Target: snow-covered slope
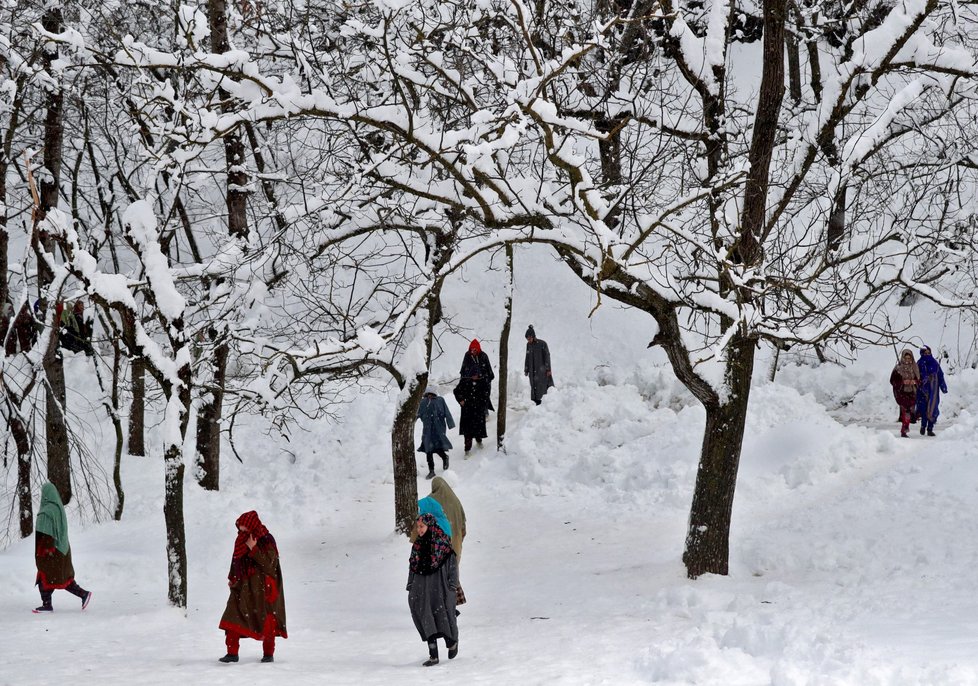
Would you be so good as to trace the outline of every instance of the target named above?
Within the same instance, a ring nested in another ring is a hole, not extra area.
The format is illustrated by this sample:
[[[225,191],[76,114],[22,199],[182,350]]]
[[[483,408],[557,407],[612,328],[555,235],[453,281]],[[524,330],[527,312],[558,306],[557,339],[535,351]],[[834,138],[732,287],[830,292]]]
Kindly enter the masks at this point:
[[[229,457],[222,465],[222,491],[209,494],[187,484],[190,608],[186,616],[166,606],[160,456],[125,458],[127,506],[123,521],[96,523],[69,507],[77,580],[97,594],[84,614],[73,597],[58,591],[53,615],[36,617],[32,541],[15,542],[0,553],[0,685],[83,684],[425,684],[433,682],[504,684],[911,684],[978,684],[978,602],[973,591],[978,560],[978,412],[978,372],[953,373],[936,438],[900,439],[888,385],[891,351],[862,352],[853,366],[785,366],[773,384],[763,381],[768,365],[758,364],[733,522],[731,576],[688,581],[680,561],[704,414],[645,345],[653,328],[648,318],[604,302],[589,321],[593,296],[544,256],[519,255],[508,453],[485,447],[464,460],[457,440],[450,474],[470,520],[461,577],[469,602],[460,609],[461,655],[430,670],[419,667],[426,654],[406,609],[407,541],[392,533],[392,490],[388,434],[394,396],[373,391],[356,397],[337,421],[304,425],[285,445],[256,418],[235,432],[243,464]],[[256,508],[278,541],[282,556],[290,638],[280,642],[274,665],[258,664],[259,643],[242,643],[242,664],[219,665],[225,644],[217,626],[226,598],[226,576],[238,513]],[[447,394],[469,337],[476,336],[494,357],[503,315],[494,298],[467,298],[464,289],[497,294],[503,278],[475,266],[445,296],[458,335],[445,333],[433,377]],[[550,343],[557,385],[539,408],[530,404],[522,377],[522,333],[529,322]],[[71,396],[97,445],[109,444],[100,411],[79,392]],[[916,332],[937,347],[940,319]]]

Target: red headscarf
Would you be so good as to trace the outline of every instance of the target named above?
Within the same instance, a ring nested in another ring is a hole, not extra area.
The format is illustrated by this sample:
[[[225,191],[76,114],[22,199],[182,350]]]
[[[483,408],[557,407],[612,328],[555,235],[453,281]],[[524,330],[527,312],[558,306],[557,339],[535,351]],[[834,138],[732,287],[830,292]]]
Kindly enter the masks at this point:
[[[478,355],[477,354],[481,353],[481,345],[477,339],[473,339],[470,344],[468,352]]]
[[[277,547],[267,528],[263,525],[255,511],[250,511],[243,514],[236,520],[235,524],[239,531],[235,540],[232,560],[228,578],[233,581],[251,576],[257,569],[256,564],[246,556],[248,552],[247,541],[251,535],[259,542],[255,545],[264,548],[270,546],[277,551]],[[240,531],[243,527],[247,531]]]

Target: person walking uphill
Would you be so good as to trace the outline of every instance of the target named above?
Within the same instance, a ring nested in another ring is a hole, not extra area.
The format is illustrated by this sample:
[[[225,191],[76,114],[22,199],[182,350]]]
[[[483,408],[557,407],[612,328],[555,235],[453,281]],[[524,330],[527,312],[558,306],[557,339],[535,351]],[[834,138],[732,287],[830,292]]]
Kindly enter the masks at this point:
[[[538,405],[542,403],[542,398],[554,384],[552,377],[549,349],[546,342],[536,338],[534,328],[531,324],[526,331],[525,336],[527,343],[524,373],[529,379],[531,391],[531,399]]]
[[[225,663],[238,662],[239,643],[241,636],[263,641],[263,655],[261,662],[274,662],[275,636],[287,638],[283,579],[276,542],[254,510],[241,515],[235,522],[238,531],[228,576],[230,592],[226,608],[219,625],[226,633],[227,654],[218,661]]]
[[[464,358],[460,373],[460,380],[453,392],[461,408],[459,426],[460,433],[464,438],[464,448],[466,453],[470,451],[474,440],[481,445],[483,439],[487,437],[486,418],[488,411],[492,409],[490,396],[491,382],[494,377],[487,354],[482,351],[479,341],[474,339],[471,343],[469,349]]]
[[[35,558],[37,570],[36,581],[43,604],[32,611],[36,613],[53,612],[52,598],[54,589],[64,589],[81,599],[82,611],[87,608],[94,594],[80,587],[75,580],[70,546],[68,537],[67,520],[59,492],[53,484],[49,482],[43,485],[41,491],[41,501],[36,522]]]
[[[947,393],[948,391],[940,364],[933,356],[929,347],[925,346],[920,349],[920,358],[917,364],[920,376],[920,383],[917,393],[917,409],[921,422],[920,435],[936,436],[933,430],[939,413],[940,392]]]
[[[449,536],[439,525],[434,514],[422,514],[416,522],[412,535],[413,541],[409,564],[409,575],[407,584],[408,602],[412,618],[422,640],[428,644],[429,657],[422,666],[432,666],[439,663],[437,639],[445,639],[449,659],[453,659],[458,654],[458,632],[455,609],[458,572],[456,557]]]
[[[435,477],[433,454],[437,454],[442,458],[444,471],[449,469],[449,459],[446,451],[451,449],[452,445],[447,436],[447,430],[455,427],[455,423],[445,400],[436,394],[430,387],[425,393],[419,406],[418,417],[422,422],[422,434],[421,441],[418,451],[426,454],[428,469],[427,480]]]
[[[920,372],[910,349],[903,349],[899,359],[892,372],[889,380],[897,403],[900,409],[901,437],[908,437],[908,431],[916,406],[916,396],[920,381]]]

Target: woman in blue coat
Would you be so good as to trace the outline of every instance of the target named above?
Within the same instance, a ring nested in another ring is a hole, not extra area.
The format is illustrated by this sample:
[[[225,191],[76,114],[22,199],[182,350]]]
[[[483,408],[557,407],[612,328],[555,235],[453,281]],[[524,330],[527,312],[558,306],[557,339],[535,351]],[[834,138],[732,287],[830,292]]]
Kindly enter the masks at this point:
[[[917,410],[921,420],[920,435],[934,436],[934,425],[939,415],[940,392],[947,393],[948,391],[940,364],[933,356],[929,347],[925,346],[920,349],[920,357],[918,361],[918,366],[920,374],[920,383],[917,394]]]
[[[435,477],[433,454],[437,453],[443,459],[443,470],[449,469],[449,459],[446,451],[451,449],[452,445],[447,437],[447,430],[456,427],[453,418],[444,399],[437,395],[433,389],[428,388],[419,406],[418,417],[422,422],[422,432],[421,443],[417,451],[426,453],[428,468],[427,480]]]

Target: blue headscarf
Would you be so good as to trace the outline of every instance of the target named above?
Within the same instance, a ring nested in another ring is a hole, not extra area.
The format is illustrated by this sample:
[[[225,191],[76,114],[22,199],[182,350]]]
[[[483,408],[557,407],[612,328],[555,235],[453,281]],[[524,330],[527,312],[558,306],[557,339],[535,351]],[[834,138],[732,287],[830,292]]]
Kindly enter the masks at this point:
[[[440,503],[432,497],[428,496],[418,501],[419,511],[419,517],[426,514],[434,516],[439,527],[444,531],[447,536],[452,537],[452,531],[450,523]]]

